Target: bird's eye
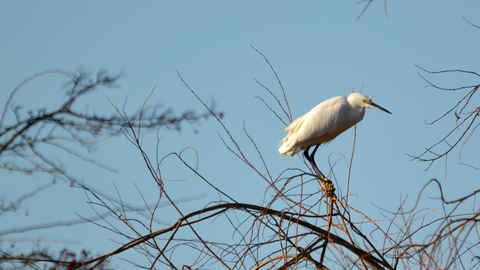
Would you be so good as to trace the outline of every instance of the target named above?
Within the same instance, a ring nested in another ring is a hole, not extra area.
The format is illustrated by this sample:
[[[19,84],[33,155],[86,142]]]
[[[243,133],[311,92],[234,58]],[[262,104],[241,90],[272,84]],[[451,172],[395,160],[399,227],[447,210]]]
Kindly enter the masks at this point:
[[[364,103],[368,103],[368,100],[364,99],[363,100]]]

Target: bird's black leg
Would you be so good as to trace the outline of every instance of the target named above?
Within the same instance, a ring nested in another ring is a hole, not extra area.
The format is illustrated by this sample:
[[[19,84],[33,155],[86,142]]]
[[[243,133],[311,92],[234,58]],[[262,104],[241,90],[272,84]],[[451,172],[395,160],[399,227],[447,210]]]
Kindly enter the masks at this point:
[[[314,149],[311,154],[312,161],[313,159],[314,161],[314,156],[319,147],[319,145],[316,145]]]
[[[310,155],[308,153],[310,146],[305,149],[304,154],[305,158],[309,161],[315,172],[317,176],[320,180],[322,183],[322,187],[324,187],[326,196],[329,197],[335,197],[335,189],[333,183],[323,175],[323,174],[318,168],[315,162],[314,157],[315,154],[318,149],[319,145],[316,145],[314,149]]]
[[[315,172],[319,177],[323,179],[327,179],[323,174],[318,168],[314,159],[314,156],[316,152],[318,149],[319,145],[316,145],[314,149],[310,155],[308,153],[310,146],[305,149],[304,154],[305,158],[309,161],[313,168]]]

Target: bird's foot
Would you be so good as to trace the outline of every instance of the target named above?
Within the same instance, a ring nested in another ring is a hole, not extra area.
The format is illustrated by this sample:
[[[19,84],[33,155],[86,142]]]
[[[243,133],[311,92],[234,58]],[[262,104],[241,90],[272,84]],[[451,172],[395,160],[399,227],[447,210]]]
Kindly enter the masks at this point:
[[[335,190],[333,182],[325,177],[322,180],[321,178],[322,184],[321,188],[323,187],[325,191],[327,197],[335,197]]]

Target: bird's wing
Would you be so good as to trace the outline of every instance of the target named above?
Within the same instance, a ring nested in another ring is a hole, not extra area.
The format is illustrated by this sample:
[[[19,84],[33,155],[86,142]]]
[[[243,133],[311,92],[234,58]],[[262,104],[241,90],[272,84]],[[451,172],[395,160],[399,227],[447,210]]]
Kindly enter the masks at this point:
[[[324,135],[338,132],[337,129],[348,115],[349,113],[349,104],[345,97],[337,97],[329,100],[318,105],[305,115],[304,121],[298,131],[297,141],[301,142],[324,136]]]

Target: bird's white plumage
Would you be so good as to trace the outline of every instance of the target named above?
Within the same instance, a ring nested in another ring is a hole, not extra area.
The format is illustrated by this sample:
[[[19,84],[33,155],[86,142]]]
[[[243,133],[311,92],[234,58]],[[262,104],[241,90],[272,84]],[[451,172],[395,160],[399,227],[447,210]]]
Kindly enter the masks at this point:
[[[285,130],[290,133],[283,139],[281,147],[279,149],[279,153],[283,155],[292,156],[301,151],[311,146],[327,143],[363,119],[366,107],[378,108],[389,113],[388,111],[372,102],[368,96],[358,93],[351,93],[348,98],[343,96],[334,97],[319,104],[306,114],[292,122]]]

